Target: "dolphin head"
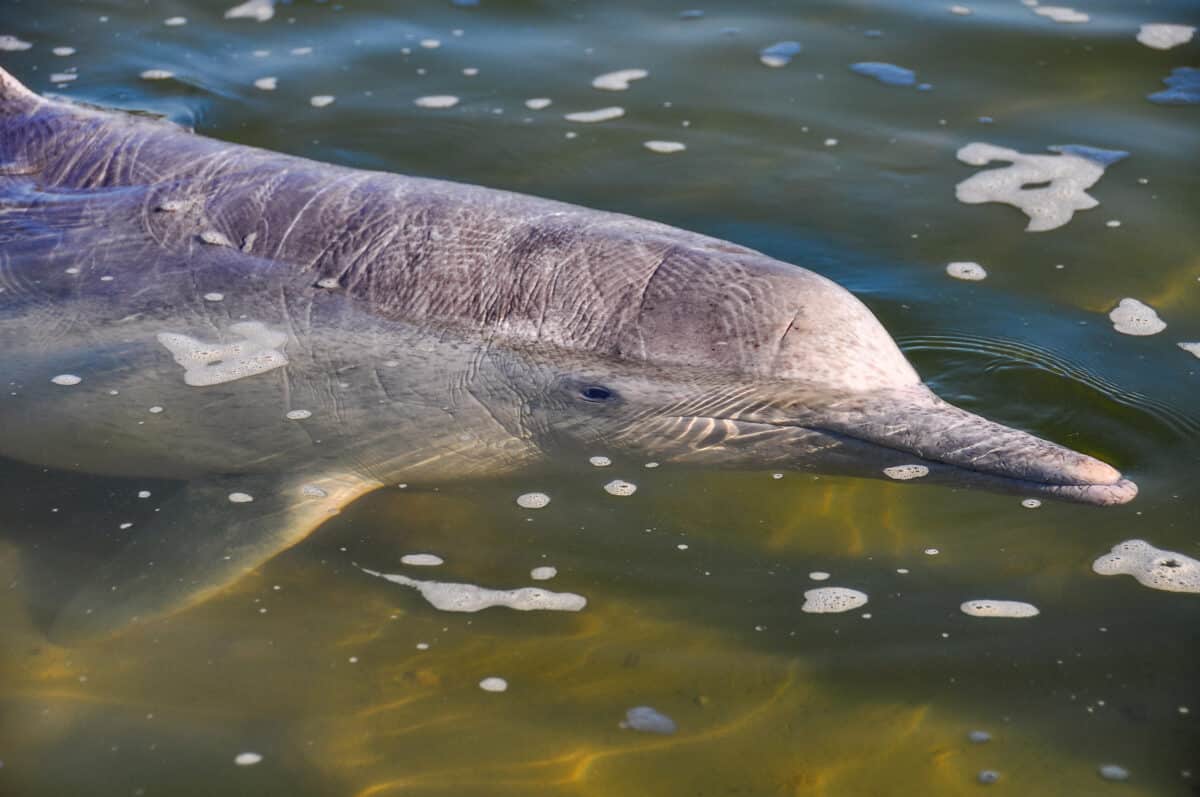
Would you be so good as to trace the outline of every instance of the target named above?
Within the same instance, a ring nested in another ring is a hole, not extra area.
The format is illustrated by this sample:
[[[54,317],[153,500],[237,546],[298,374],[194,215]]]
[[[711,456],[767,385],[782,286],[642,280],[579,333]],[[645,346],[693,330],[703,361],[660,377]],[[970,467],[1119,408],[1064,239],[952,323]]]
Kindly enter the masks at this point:
[[[624,310],[602,357],[567,357],[550,368],[530,411],[530,424],[549,445],[584,446],[594,453],[617,451],[649,460],[711,466],[758,467],[936,482],[1030,495],[1043,495],[1099,505],[1126,503],[1137,494],[1137,486],[1102,461],[955,407],[929,390],[869,309],[845,289],[812,272],[731,245],[673,245],[657,261],[641,292],[636,312]]]

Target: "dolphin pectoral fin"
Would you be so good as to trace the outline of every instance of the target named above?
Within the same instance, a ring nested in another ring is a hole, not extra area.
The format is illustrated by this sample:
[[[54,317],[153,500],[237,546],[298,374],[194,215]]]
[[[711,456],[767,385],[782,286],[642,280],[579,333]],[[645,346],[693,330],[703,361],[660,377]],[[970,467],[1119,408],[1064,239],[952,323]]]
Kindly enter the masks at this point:
[[[382,485],[378,482],[352,475],[338,474],[303,478],[254,475],[195,480],[161,506],[157,521],[137,535],[69,600],[51,624],[47,635],[55,642],[69,644],[91,637],[113,633],[201,603],[304,538],[352,500]]]

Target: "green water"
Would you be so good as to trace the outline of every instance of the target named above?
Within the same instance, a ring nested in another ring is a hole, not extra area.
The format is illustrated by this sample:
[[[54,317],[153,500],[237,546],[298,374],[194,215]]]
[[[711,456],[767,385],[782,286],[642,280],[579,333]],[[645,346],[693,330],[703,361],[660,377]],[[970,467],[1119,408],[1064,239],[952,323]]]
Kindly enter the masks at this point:
[[[206,135],[339,163],[479,183],[652,218],[745,244],[835,278],[871,305],[933,388],[956,404],[1113,462],[1142,487],[1137,501],[1114,509],[1048,503],[1031,511],[1009,495],[792,474],[683,472],[617,460],[609,470],[549,469],[496,481],[409,485],[364,497],[303,542],[204,605],[133,632],[65,649],[45,640],[43,619],[114,547],[108,528],[147,521],[172,483],[102,479],[0,462],[0,795],[710,795],[1195,794],[1200,777],[1200,599],[1093,574],[1091,561],[1128,538],[1200,558],[1200,362],[1175,344],[1200,339],[1199,108],[1148,103],[1172,68],[1196,64],[1200,42],[1158,52],[1134,41],[1142,22],[1198,23],[1197,4],[1080,0],[1087,24],[1058,24],[1011,0],[970,1],[971,16],[950,14],[945,3],[702,3],[702,19],[679,19],[683,4],[485,1],[469,10],[443,2],[295,2],[267,22],[222,19],[231,3],[1,2],[0,30],[34,46],[0,54],[0,63],[33,88],[99,104],[161,113]],[[1054,232],[1031,234],[1015,208],[957,203],[953,187],[974,172],[954,152],[974,140],[1039,154],[1072,143],[1131,152],[1089,191],[1102,203]],[[587,596],[584,612],[440,614],[409,589],[364,575],[356,566],[508,588],[528,584],[531,567],[557,566],[549,588]],[[799,611],[813,570],[871,595],[861,611],[819,617]],[[1105,315],[1124,296],[1150,303],[1169,326],[1147,338],[1116,334]],[[1042,614],[1025,620],[975,620],[957,608],[977,596],[1033,602]],[[857,61],[885,61],[913,69],[932,91],[885,86],[848,70]],[[648,704],[677,722],[677,733],[660,737],[619,728],[626,709]],[[591,89],[595,75],[632,66],[651,72],[623,93]],[[758,63],[759,49],[786,39],[805,49],[779,70]],[[990,277],[976,284],[948,279],[943,265],[960,259],[984,264]],[[563,113],[620,105],[626,116],[590,126],[565,121]],[[399,565],[401,555],[432,551],[447,561],[430,576]],[[512,497],[536,489],[554,496],[549,508],[524,512]],[[635,496],[614,499],[599,488],[614,476],[638,482]],[[642,147],[644,140],[683,141],[686,151],[662,156]],[[458,95],[454,109],[420,109],[416,97]],[[1124,784],[1101,780],[1096,769],[1111,762],[1132,773]],[[477,687],[489,675],[507,679],[503,694]],[[174,72],[167,81],[138,78],[148,68]],[[253,750],[262,762],[236,767],[234,756]],[[989,787],[975,781],[985,768],[1002,775]],[[543,111],[523,106],[533,96],[553,99]],[[985,745],[966,740],[976,728],[992,734]],[[75,80],[53,84],[50,75],[74,69]]]

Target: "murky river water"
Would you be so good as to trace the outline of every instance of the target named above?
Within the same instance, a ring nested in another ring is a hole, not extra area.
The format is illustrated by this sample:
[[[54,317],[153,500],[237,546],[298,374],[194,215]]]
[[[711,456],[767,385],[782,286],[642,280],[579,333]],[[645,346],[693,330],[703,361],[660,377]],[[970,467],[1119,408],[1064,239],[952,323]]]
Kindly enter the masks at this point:
[[[1134,40],[1142,23],[1198,24],[1196,3],[1079,0],[1087,21],[1059,22],[1013,0],[968,0],[969,14],[941,2],[703,3],[700,14],[666,3],[295,1],[266,21],[225,17],[222,2],[1,2],[0,32],[33,46],[0,52],[0,63],[36,90],[168,116],[210,136],[334,162],[501,187],[647,217],[742,243],[839,280],[874,309],[930,384],[949,401],[1113,462],[1142,487],[1130,505],[1101,509],[929,486],[785,474],[684,472],[618,460],[602,472],[581,463],[502,479],[387,488],[357,502],[306,540],[200,607],[114,637],[63,648],[46,640],[44,620],[119,543],[118,524],[148,522],[170,482],[104,479],[4,461],[0,467],[0,793],[15,795],[965,794],[1195,794],[1200,780],[1200,598],[1093,574],[1091,563],[1120,541],[1139,538],[1180,554],[1200,557],[1200,361],[1176,344],[1200,340],[1199,107],[1148,102],[1174,68],[1197,65],[1198,41],[1161,51]],[[1101,204],[1051,232],[1023,232],[1027,219],[1011,206],[957,202],[954,186],[978,171],[955,157],[971,141],[1043,155],[1055,144],[1128,151],[1089,191]],[[546,588],[587,596],[583,612],[441,613],[411,589],[364,574],[360,568],[499,587],[529,586],[531,568],[557,568]],[[803,591],[823,583],[863,590],[870,603],[845,614],[802,614]],[[1106,314],[1126,296],[1150,304],[1168,327],[1150,337],[1118,334]],[[971,598],[1025,600],[1041,609],[1037,618],[1001,620],[965,616],[958,605]],[[850,70],[858,61],[902,65],[930,88],[888,85]],[[676,723],[673,734],[640,733],[619,724],[633,706],[650,706]],[[628,67],[649,71],[620,93],[593,89],[593,77]],[[803,48],[781,67],[759,62],[762,48],[793,39]],[[564,114],[620,105],[624,117],[592,124],[566,121]],[[955,281],[944,270],[951,260],[981,263],[986,281]],[[613,498],[600,487],[615,476],[638,483],[636,495]],[[522,510],[513,498],[534,490],[553,496],[546,509]],[[436,553],[446,563],[426,570],[399,562],[412,552]],[[418,97],[458,97],[454,107],[421,107]],[[644,141],[682,142],[681,152],[650,152]],[[1103,764],[1125,769],[1124,783],[1101,777]],[[504,678],[506,692],[480,689],[487,677]]]

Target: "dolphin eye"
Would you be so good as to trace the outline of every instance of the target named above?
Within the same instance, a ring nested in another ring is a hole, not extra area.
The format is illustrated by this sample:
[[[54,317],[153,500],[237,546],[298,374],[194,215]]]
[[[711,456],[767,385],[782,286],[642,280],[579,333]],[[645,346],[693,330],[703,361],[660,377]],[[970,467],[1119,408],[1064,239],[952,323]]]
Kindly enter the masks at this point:
[[[604,402],[614,398],[614,392],[602,386],[596,385],[589,385],[581,388],[580,393],[580,397],[587,401],[594,402]]]

